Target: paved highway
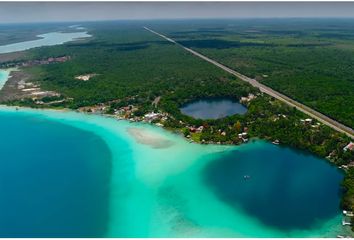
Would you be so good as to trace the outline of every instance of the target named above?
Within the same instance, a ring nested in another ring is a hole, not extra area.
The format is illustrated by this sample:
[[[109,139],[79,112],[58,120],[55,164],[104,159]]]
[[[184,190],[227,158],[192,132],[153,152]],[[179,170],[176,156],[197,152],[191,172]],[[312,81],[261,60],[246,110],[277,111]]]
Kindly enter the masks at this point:
[[[177,45],[196,56],[220,68],[246,82],[250,83],[252,86],[257,87],[260,91],[265,93],[291,106],[296,108],[306,114],[314,118],[332,128],[340,132],[344,133],[348,136],[354,139],[354,130],[351,128],[340,123],[317,111],[282,94],[260,83],[256,80],[248,77],[229,68],[195,51],[180,44],[174,40],[163,35],[155,31],[154,31],[147,27],[144,27],[144,29],[163,38],[168,41]]]

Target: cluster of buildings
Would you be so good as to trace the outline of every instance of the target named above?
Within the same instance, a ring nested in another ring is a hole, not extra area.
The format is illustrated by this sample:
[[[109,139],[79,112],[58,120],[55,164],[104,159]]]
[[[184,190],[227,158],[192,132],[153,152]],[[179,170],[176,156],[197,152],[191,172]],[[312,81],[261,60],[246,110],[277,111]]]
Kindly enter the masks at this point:
[[[248,142],[248,133],[247,132],[243,132],[238,134],[238,138],[241,139],[244,143]]]
[[[300,119],[300,122],[306,125],[311,125],[313,121],[313,119],[309,118],[305,119]]]
[[[154,124],[161,127],[165,126],[163,124],[163,123],[168,120],[168,116],[170,116],[166,113],[156,112],[158,113],[152,112],[146,114],[141,118],[138,120],[150,123],[154,121],[154,122],[158,121],[158,122]]]
[[[142,116],[135,116],[134,113],[139,109],[135,106],[133,105],[129,105],[124,107],[122,107],[114,110],[114,114],[117,118],[122,119],[126,119],[132,121],[139,121],[151,123],[153,122],[157,122],[156,125],[162,127],[164,122],[168,119],[168,115],[167,113],[155,112],[151,112],[147,113]]]
[[[20,67],[29,67],[39,65],[43,65],[55,63],[60,63],[65,62],[71,59],[71,57],[69,56],[62,56],[60,57],[51,57],[46,59],[38,60],[32,60],[20,62],[11,62],[5,63],[1,65],[1,68],[5,68]]]
[[[353,151],[354,149],[354,143],[352,142],[350,142],[350,143],[346,145],[343,149],[344,152],[345,150],[345,152],[349,150],[349,151]]]
[[[167,113],[155,112],[151,112],[147,113],[142,116],[136,116],[135,117],[134,112],[138,111],[138,107],[137,107],[133,105],[129,105],[127,106],[121,107],[117,109],[114,109],[112,113],[118,119],[123,119],[136,122],[138,121],[151,123],[153,122],[157,122],[156,125],[159,126],[163,126],[163,124],[162,123],[168,119],[168,115]],[[97,104],[99,105],[92,106],[88,106],[79,108],[78,110],[82,112],[88,112],[98,114],[102,114],[106,113],[109,109],[109,105],[105,104]]]
[[[98,114],[104,114],[107,110],[107,106],[103,104],[97,104],[99,105],[92,106],[88,106],[79,108],[78,111],[82,112],[86,112]]]
[[[354,149],[354,144],[353,142],[349,142],[344,148],[343,146],[343,151],[345,152],[349,151],[353,151]],[[347,170],[351,167],[354,167],[354,161],[349,162],[348,164],[339,166],[340,169]],[[335,150],[331,152],[331,153],[325,158],[330,159],[335,156]]]
[[[120,119],[128,119],[132,121],[136,121],[137,120],[136,117],[134,119],[134,112],[138,110],[138,108],[133,105],[127,105],[129,106],[125,106],[118,109],[114,109],[114,115],[115,115]]]
[[[343,226],[347,225],[351,226],[351,218],[354,217],[354,215],[352,211],[343,210],[343,215],[342,224]]]
[[[286,119],[288,117],[286,115],[282,114],[278,114],[274,116],[273,121],[275,122],[281,119],[282,118]]]
[[[241,103],[248,103],[252,100],[256,98],[257,97],[253,94],[249,93],[250,94],[246,97],[241,97],[240,102]]]
[[[310,118],[305,118],[307,119],[300,119],[300,121],[303,125],[310,126],[313,128],[315,128],[315,129],[320,127],[321,124],[319,122],[315,123],[314,123],[315,121],[314,120]]]
[[[193,126],[189,126],[188,128],[190,132],[195,133],[201,133],[203,131],[204,127],[202,126],[197,127]]]

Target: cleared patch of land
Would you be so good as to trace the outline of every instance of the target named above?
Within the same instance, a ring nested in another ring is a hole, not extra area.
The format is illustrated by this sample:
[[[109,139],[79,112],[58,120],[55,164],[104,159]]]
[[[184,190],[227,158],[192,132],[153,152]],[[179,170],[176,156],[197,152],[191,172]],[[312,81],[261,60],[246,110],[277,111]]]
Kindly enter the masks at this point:
[[[75,77],[75,79],[83,81],[87,81],[91,79],[93,77],[97,75],[98,74],[86,74],[82,75],[79,75]]]
[[[59,95],[58,93],[51,91],[45,91],[41,89],[39,85],[33,82],[35,78],[33,72],[27,71],[23,69],[22,70],[16,69],[18,70],[11,71],[9,78],[3,87],[0,91],[0,101],[6,102],[9,101],[23,99],[27,98],[36,99],[46,97],[58,97]]]
[[[0,101],[7,101],[11,100],[24,98],[25,97],[30,95],[18,88],[19,85],[21,81],[26,82],[30,81],[31,77],[34,77],[31,74],[25,71],[13,71],[10,73],[10,77],[4,86],[0,91]]]

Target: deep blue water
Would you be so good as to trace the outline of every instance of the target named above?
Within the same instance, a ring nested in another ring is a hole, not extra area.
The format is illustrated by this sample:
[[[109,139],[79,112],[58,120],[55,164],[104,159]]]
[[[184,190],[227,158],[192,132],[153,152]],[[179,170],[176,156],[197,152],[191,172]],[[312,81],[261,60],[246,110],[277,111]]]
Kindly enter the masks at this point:
[[[256,142],[227,154],[208,164],[204,171],[204,179],[207,185],[212,188],[215,194],[221,199],[237,210],[242,209],[248,214],[258,219],[268,226],[284,230],[301,229],[308,229],[321,222],[339,214],[340,192],[340,183],[343,177],[341,172],[327,162],[314,156],[293,149],[276,146],[265,142]]]
[[[183,114],[199,119],[217,119],[236,114],[244,114],[248,109],[241,104],[235,101],[228,99],[224,99],[212,98],[210,99],[201,99],[197,101],[189,103],[184,106],[180,109]]]
[[[108,208],[109,186],[111,166],[111,155],[109,149],[101,139],[95,135],[60,123],[41,119],[33,116],[22,116],[0,112],[0,237],[101,237],[105,232],[108,219]]]

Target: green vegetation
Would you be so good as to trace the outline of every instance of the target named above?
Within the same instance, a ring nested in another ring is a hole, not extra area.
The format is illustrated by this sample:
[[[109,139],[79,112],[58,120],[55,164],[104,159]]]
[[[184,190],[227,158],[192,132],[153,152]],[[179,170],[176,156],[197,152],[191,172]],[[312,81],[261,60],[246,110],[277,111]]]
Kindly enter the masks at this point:
[[[65,107],[82,111],[97,112],[111,114],[124,118],[140,121],[146,113],[154,111],[164,117],[150,121],[162,125],[166,128],[180,133],[196,142],[206,143],[239,144],[253,138],[261,138],[302,149],[327,158],[333,163],[339,166],[353,163],[354,156],[352,151],[343,152],[343,148],[351,141],[348,137],[314,121],[306,123],[300,120],[307,118],[304,114],[268,96],[262,94],[255,88],[149,32],[144,30],[139,22],[106,22],[108,23],[85,24],[94,38],[61,45],[30,50],[27,59],[45,59],[50,57],[71,56],[70,60],[65,62],[38,66],[22,69],[36,75],[35,83],[40,85],[41,89],[58,92],[60,96],[41,99],[41,104],[35,99],[20,99],[6,104],[21,105],[36,107]],[[248,75],[258,78],[266,84],[270,85],[352,126],[350,115],[353,111],[353,86],[350,73],[352,67],[348,65],[351,60],[350,49],[343,53],[329,36],[327,41],[316,40],[316,36],[309,36],[296,29],[275,31],[272,24],[261,27],[244,23],[232,27],[208,26],[198,30],[199,23],[189,24],[187,28],[180,22],[168,26],[154,21],[151,25],[169,34],[188,45]],[[179,109],[183,104],[203,97],[226,97],[237,99],[247,96],[252,93],[257,97],[247,102],[248,112],[244,115],[235,115],[215,120],[202,120],[183,115]],[[343,200],[343,206],[353,210],[353,185],[350,181],[351,168],[343,185],[346,191]],[[75,79],[78,75],[96,74],[87,81]],[[337,52],[337,56],[332,58],[327,54]],[[344,65],[339,65],[339,58],[343,59]],[[203,130],[193,131],[201,126]],[[154,105],[156,98],[160,100]],[[239,137],[242,132],[245,136]],[[348,74],[344,79],[344,73]]]
[[[250,137],[259,137],[279,141],[288,145],[309,150],[321,156],[325,157],[332,153],[332,160],[339,164],[346,164],[350,162],[352,156],[343,155],[341,149],[348,143],[350,139],[322,125],[308,127],[300,123],[300,119],[307,116],[269,97],[260,95],[258,90],[232,76],[212,65],[193,56],[189,53],[174,45],[143,29],[139,23],[109,22],[86,25],[94,37],[90,39],[61,45],[31,50],[28,55],[33,59],[43,59],[59,56],[71,56],[71,60],[63,63],[32,67],[27,70],[37,75],[37,81],[43,89],[57,92],[62,95],[54,100],[66,99],[59,103],[55,102],[55,106],[76,109],[83,107],[105,104],[105,112],[113,113],[118,109],[130,105],[135,106],[134,114],[129,116],[142,116],[147,112],[158,110],[167,113],[172,117],[164,124],[166,128],[179,129],[189,126],[204,126],[204,131],[193,140],[203,140],[207,142],[233,143],[237,144],[242,142],[238,136],[246,127]],[[181,113],[179,109],[185,103],[204,97],[227,97],[239,99],[250,94],[258,94],[257,98],[248,104],[249,111],[244,115],[236,115],[217,120],[206,120],[194,119]],[[190,34],[199,35],[215,33],[222,36],[234,37],[233,32],[228,31],[208,27],[202,34],[198,31],[186,32]],[[36,100],[27,99],[13,102],[11,104],[21,104],[39,107],[47,107],[47,105],[37,105]],[[74,78],[78,75],[95,74],[89,81],[82,81]],[[158,97],[162,98],[156,110],[152,103]],[[246,47],[260,47],[262,43],[248,44],[247,42]],[[218,42],[218,50],[222,53],[223,40]],[[225,45],[224,48],[236,49],[235,45],[231,46]],[[277,41],[282,41],[283,37],[279,37]],[[158,25],[163,29],[165,25]],[[49,102],[44,98],[44,103]],[[246,30],[250,26],[244,26]],[[263,45],[261,49],[268,47]],[[284,33],[289,34],[289,30]],[[275,43],[266,43],[270,45]]]
[[[191,56],[177,47],[162,40],[138,27],[129,28],[113,26],[106,30],[95,30],[91,32],[95,37],[92,41],[81,43],[77,42],[61,46],[42,48],[31,52],[34,58],[44,58],[52,56],[68,55],[72,56],[72,60],[61,64],[56,64],[38,67],[41,71],[39,80],[42,88],[57,91],[64,95],[75,99],[65,107],[76,108],[118,99],[135,97],[135,103],[150,104],[155,97],[163,95],[171,91],[183,91],[191,89],[195,91],[209,89],[209,93],[219,85],[227,85],[223,82],[232,77],[213,66]],[[96,72],[97,75],[88,81],[75,80],[75,76]],[[247,92],[249,87],[241,83],[237,84],[243,88],[238,91]]]
[[[354,57],[353,31],[354,27],[354,20],[306,20],[296,19],[279,21],[278,20],[229,20],[209,22],[197,21],[192,24],[184,22],[175,23],[172,27],[167,24],[156,24],[151,27],[175,39],[182,44],[192,48],[248,76],[255,78],[265,84],[353,128],[354,124],[353,114],[354,110],[354,69],[353,65]]]

